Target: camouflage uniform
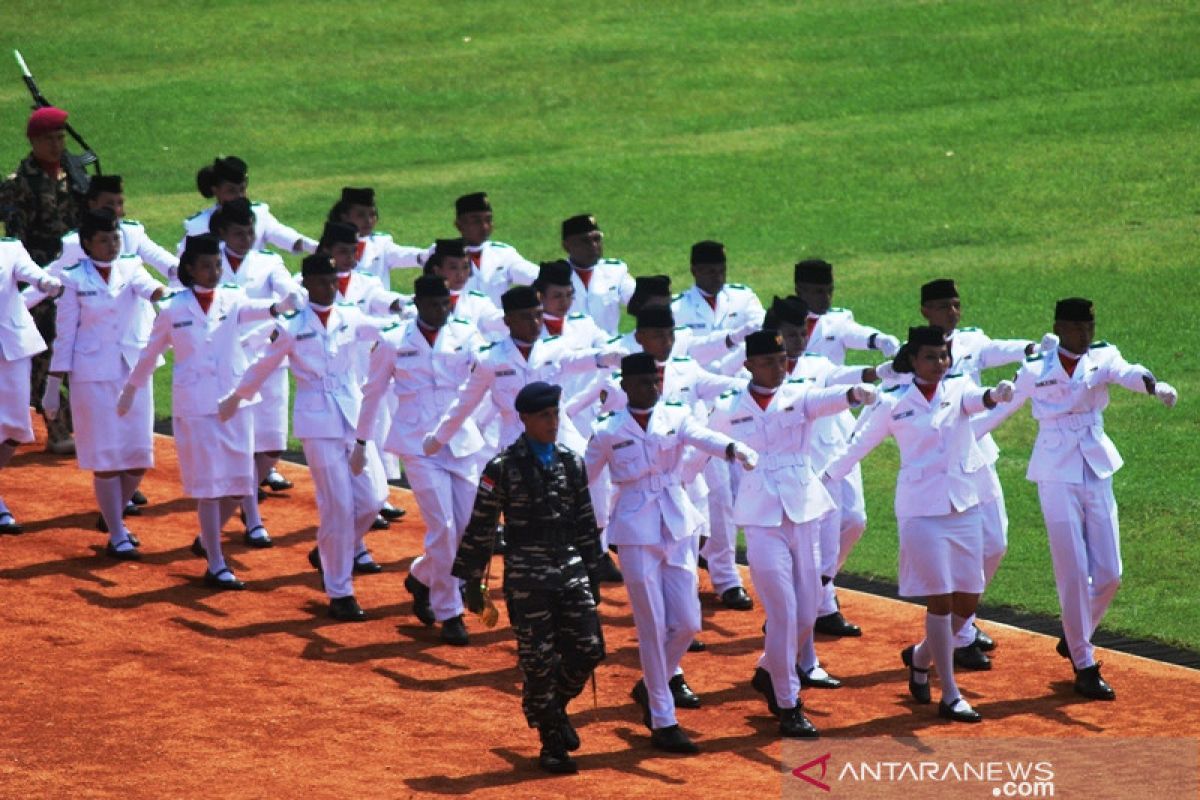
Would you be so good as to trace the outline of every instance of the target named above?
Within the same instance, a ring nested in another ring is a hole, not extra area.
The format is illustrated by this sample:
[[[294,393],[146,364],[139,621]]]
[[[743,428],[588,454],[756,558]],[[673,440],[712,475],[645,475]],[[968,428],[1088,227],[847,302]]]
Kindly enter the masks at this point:
[[[78,226],[86,187],[73,182],[64,166],[57,179],[51,178],[31,155],[21,162],[16,171],[0,187],[0,214],[3,218],[8,236],[20,239],[35,262],[45,267],[59,255],[63,236]],[[33,358],[31,380],[31,404],[41,413],[41,402],[52,353],[50,348]],[[56,306],[52,300],[45,300],[30,310],[37,328],[47,343],[54,342]],[[56,420],[47,422],[50,442],[58,442],[69,438],[72,430],[70,404],[64,400]]]
[[[456,556],[452,574],[467,581],[479,582],[491,554],[498,516],[505,514],[504,592],[510,621],[518,643],[518,662],[524,676],[523,709],[530,728],[556,724],[561,719],[567,702],[581,692],[594,669],[605,657],[604,643],[588,576],[598,569],[601,552],[584,466],[580,457],[565,447],[555,445],[556,459],[547,467],[540,463],[523,436],[489,462],[484,469],[472,516]]]

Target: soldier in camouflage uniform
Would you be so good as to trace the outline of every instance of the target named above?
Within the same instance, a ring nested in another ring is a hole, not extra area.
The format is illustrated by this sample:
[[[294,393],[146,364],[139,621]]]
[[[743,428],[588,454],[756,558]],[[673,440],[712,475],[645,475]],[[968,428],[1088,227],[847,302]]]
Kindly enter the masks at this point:
[[[471,519],[457,553],[452,573],[466,582],[468,608],[477,612],[485,608],[481,579],[491,555],[498,516],[504,514],[507,548],[504,557],[504,592],[511,624],[518,643],[518,662],[524,676],[523,709],[529,726],[538,728],[542,744],[538,766],[551,773],[574,773],[578,766],[568,753],[579,748],[579,739],[565,712],[566,704],[581,692],[589,676],[606,655],[596,607],[599,583],[594,577],[602,556],[582,458],[556,443],[561,388],[537,381],[522,388],[514,401],[526,432],[485,466]]]
[[[31,144],[31,152],[0,187],[0,210],[8,236],[19,239],[37,264],[45,267],[60,254],[62,236],[78,226],[87,180],[86,172],[76,168],[68,170],[68,156],[65,146],[66,111],[51,107],[44,107],[33,111],[27,126],[27,135]],[[68,403],[63,401],[61,411],[53,420],[47,419],[48,451],[69,455],[73,452],[71,417]],[[49,369],[51,353],[49,349],[33,358],[31,381],[31,404],[42,414],[41,402]],[[52,302],[43,302],[31,310],[37,329],[47,343],[54,341],[56,305]]]

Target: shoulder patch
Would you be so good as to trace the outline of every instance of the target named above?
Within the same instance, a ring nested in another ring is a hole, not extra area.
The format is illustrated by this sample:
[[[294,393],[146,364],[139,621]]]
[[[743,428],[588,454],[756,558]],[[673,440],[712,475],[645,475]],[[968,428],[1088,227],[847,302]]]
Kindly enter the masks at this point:
[[[803,353],[803,357],[816,358],[824,358],[821,354],[815,352],[807,351]]]
[[[587,316],[581,312],[568,313],[567,318],[570,319],[582,319]]]
[[[1089,345],[1089,349],[1097,349],[1111,346],[1109,342],[1105,340],[1099,340],[1101,341],[1094,342]]]
[[[381,329],[382,332],[386,332],[394,330],[401,326],[401,322],[394,322]]]
[[[264,249],[259,249],[258,252],[268,255],[274,255],[273,251],[263,248]]]
[[[981,332],[980,328],[971,326],[973,327],[959,327],[957,331],[964,332]]]
[[[792,378],[787,380],[786,383],[791,384],[803,384],[811,379],[800,377],[802,378]]]
[[[557,335],[550,335],[545,337],[540,341],[546,342],[550,342],[556,340],[561,337]]]
[[[664,401],[664,405],[668,406],[677,407],[682,407],[685,405],[679,401]]]
[[[897,384],[890,387],[883,389],[883,393],[894,393],[899,391],[904,388],[911,384]]]
[[[728,398],[736,396],[740,394],[742,390],[734,389],[729,389],[719,395],[719,398]]]
[[[129,259],[137,258],[137,254],[129,254],[122,254],[121,253],[120,258]]]
[[[468,320],[456,317],[455,317],[450,321],[464,325],[472,325]]]
[[[738,283],[728,283],[724,285],[729,288],[740,290],[749,290],[749,287],[747,285]]]
[[[121,225],[127,225],[135,227],[144,227],[140,221],[126,218],[121,220]]]
[[[606,344],[611,344],[619,342],[623,338],[620,334],[612,337],[606,341]]]
[[[345,307],[357,307],[356,303],[349,301],[338,301],[334,305]]]
[[[222,283],[221,286],[222,288],[238,290],[241,290],[241,286],[235,283]]]
[[[947,380],[961,378],[963,377],[963,373],[951,373],[953,374],[948,374],[944,376],[943,380]]]
[[[494,240],[489,240],[490,244],[494,246],[509,249],[513,249],[512,246],[506,243]]]
[[[608,264],[621,264],[625,263],[622,260],[613,258],[604,258],[601,262]]]
[[[473,296],[484,297],[484,298],[489,297],[485,293],[474,290],[468,290],[468,294]]]
[[[1037,354],[1030,355],[1025,358],[1025,363],[1032,363],[1043,360],[1046,354],[1043,353],[1035,353]]]
[[[677,356],[670,359],[673,362],[688,362],[692,361],[692,357],[684,355],[686,356]]]
[[[478,350],[478,352],[484,352],[489,350],[493,348],[498,343],[494,342],[489,342],[488,344],[481,346]]]

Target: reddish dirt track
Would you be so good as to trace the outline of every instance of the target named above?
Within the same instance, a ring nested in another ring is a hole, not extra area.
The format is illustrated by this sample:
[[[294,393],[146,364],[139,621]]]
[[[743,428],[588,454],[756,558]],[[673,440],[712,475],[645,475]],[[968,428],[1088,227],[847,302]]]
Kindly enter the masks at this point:
[[[171,439],[158,438],[158,464],[142,485],[152,504],[128,526],[142,538],[143,562],[122,564],[104,556],[89,475],[33,445],[22,448],[0,476],[0,493],[27,529],[23,536],[0,537],[2,696],[0,700],[0,797],[403,797],[470,793],[482,797],[779,797],[781,747],[775,722],[748,683],[761,643],[762,613],[720,609],[706,583],[702,586],[708,652],[688,655],[683,666],[705,707],[678,714],[705,752],[695,757],[668,756],[652,750],[629,691],[639,673],[632,620],[624,590],[606,585],[602,612],[610,656],[597,673],[597,706],[590,688],[570,708],[583,741],[579,776],[552,777],[536,770],[537,738],[521,718],[514,644],[505,619],[491,631],[470,617],[471,647],[447,647],[415,620],[402,580],[423,534],[411,497],[396,489],[393,500],[411,511],[405,521],[367,539],[386,572],[356,579],[357,596],[372,618],[363,624],[339,624],[325,617],[326,600],[304,556],[315,540],[315,501],[303,466],[281,465],[297,489],[264,502],[263,516],[278,545],[271,550],[248,550],[235,519],[227,529],[227,558],[249,589],[215,594],[199,582],[205,565],[188,550],[197,528],[193,502],[182,498]],[[818,649],[827,668],[848,684],[838,691],[805,691],[806,709],[824,736],[1023,737],[1179,736],[1200,732],[1200,672],[1105,651],[1105,674],[1120,694],[1116,703],[1088,702],[1072,694],[1069,667],[1053,652],[1054,639],[996,625],[987,626],[999,643],[992,672],[960,674],[962,690],[986,719],[982,726],[939,721],[935,707],[909,703],[898,651],[921,633],[920,607],[843,591],[843,610],[867,632],[862,639],[821,641]]]

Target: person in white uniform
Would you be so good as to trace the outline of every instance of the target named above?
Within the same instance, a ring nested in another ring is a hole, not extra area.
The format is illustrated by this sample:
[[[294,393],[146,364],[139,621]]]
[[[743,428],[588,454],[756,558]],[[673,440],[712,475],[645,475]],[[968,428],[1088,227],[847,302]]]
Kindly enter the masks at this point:
[[[568,256],[567,261],[571,269],[574,294],[571,310],[588,315],[611,336],[617,334],[622,312],[637,286],[626,263],[620,259],[604,258],[604,235],[592,214],[580,214],[564,220],[561,225],[562,245]]]
[[[471,276],[472,266],[461,238],[437,239],[433,252],[429,255],[424,268],[425,274],[436,275],[444,280],[450,292],[451,312],[455,317],[466,320],[475,325],[483,336],[492,341],[500,341],[508,337],[509,332],[504,320],[504,312],[484,292],[468,288]]]
[[[309,295],[308,307],[279,321],[278,335],[258,361],[247,370],[237,387],[218,407],[222,422],[232,418],[241,402],[251,400],[285,361],[296,381],[294,428],[301,441],[316,492],[318,511],[317,545],[309,558],[321,569],[331,617],[340,621],[361,621],[367,616],[353,595],[353,573],[373,574],[382,571],[365,546],[365,537],[388,490],[378,453],[371,442],[362,450],[363,464],[356,475],[350,465],[362,395],[353,360],[347,356],[359,342],[377,341],[388,321],[364,316],[352,303],[336,303],[338,273],[327,255],[320,253],[305,258],[302,265],[303,284]]]
[[[861,418],[848,448],[825,469],[825,483],[837,482],[889,435],[895,439],[901,455],[894,502],[899,534],[899,591],[902,596],[926,598],[925,639],[903,650],[900,657],[909,669],[909,691],[918,703],[930,703],[929,666],[935,663],[942,691],[938,716],[960,722],[980,722],[982,716],[961,696],[954,673],[954,636],[968,623],[984,587],[982,505],[999,495],[998,481],[976,439],[971,417],[1013,398],[1013,383],[1005,381],[988,390],[961,376],[947,374],[951,362],[942,328],[931,326],[910,328],[907,342],[892,367],[913,373],[915,381],[883,391],[878,404]]]
[[[115,403],[149,337],[141,326],[140,304],[159,301],[165,293],[165,286],[151,277],[135,254],[121,255],[121,225],[110,209],[85,212],[78,235],[84,254],[80,261],[62,270],[64,289],[57,306],[56,336],[50,375],[60,381],[69,375],[72,388],[69,400],[75,426],[77,463],[81,469],[93,472],[93,488],[109,538],[105,552],[118,560],[139,560],[138,542],[125,526],[122,517],[146,470],[154,466],[153,437],[154,408],[153,387],[147,379],[129,412],[118,417]],[[60,394],[49,382],[42,406],[50,416],[59,413]]]
[[[477,192],[461,196],[455,202],[455,226],[463,238],[466,251],[473,267],[471,278],[466,288],[485,293],[498,308],[501,295],[514,285],[531,285],[537,276],[538,267],[521,256],[511,245],[491,239],[494,228],[493,210],[486,192]]]
[[[1104,428],[1104,412],[1108,405],[1110,384],[1155,397],[1168,407],[1176,405],[1178,392],[1142,365],[1127,362],[1116,347],[1104,341],[1095,341],[1095,311],[1091,300],[1069,297],[1056,303],[1053,333],[1060,339],[1056,349],[1026,358],[1015,378],[1018,401],[1000,411],[989,413],[979,426],[986,433],[1030,399],[1038,430],[1026,477],[1036,483],[1048,537],[1062,617],[1063,634],[1056,651],[1074,665],[1074,692],[1091,699],[1115,700],[1115,691],[1102,677],[1091,640],[1119,588],[1122,572],[1118,513],[1111,478],[1124,462]]]
[[[18,282],[27,283],[49,296],[57,296],[62,290],[62,283],[35,263],[18,239],[0,238],[0,383],[5,389],[0,395],[0,471],[9,463],[18,445],[34,441],[29,402],[32,361],[33,356],[46,350],[46,343],[39,333],[18,289]],[[24,531],[0,496],[0,534],[19,534]]]
[[[400,245],[395,242],[391,234],[377,231],[379,212],[376,202],[375,189],[368,187],[343,187],[338,202],[331,208],[327,221],[348,224],[354,227],[357,233],[355,253],[357,271],[374,275],[379,279],[384,288],[391,289],[391,272],[395,270],[421,268],[427,251],[421,247]]]
[[[189,236],[201,235],[210,232],[210,221],[212,214],[224,204],[233,200],[247,197],[248,177],[248,167],[243,160],[235,156],[216,157],[211,165],[204,166],[196,174],[196,187],[203,197],[215,200],[214,205],[195,214],[184,221],[185,236],[180,241],[176,252],[182,252]],[[270,246],[292,253],[315,253],[317,242],[280,222],[270,211],[269,206],[262,202],[252,202],[255,215],[255,235],[253,249],[259,249]]]
[[[750,574],[766,613],[764,649],[752,680],[752,687],[764,695],[769,710],[780,718],[779,733],[788,738],[813,738],[819,734],[803,712],[797,663],[800,650],[812,635],[820,594],[820,519],[834,510],[833,500],[817,478],[811,462],[812,421],[874,399],[875,389],[867,384],[821,388],[786,378],[786,357],[782,339],[776,330],[761,330],[746,337],[744,366],[751,376],[747,389],[729,392],[718,399],[710,419],[711,427],[736,438],[760,453],[757,469],[739,480],[733,500],[732,523],[744,529]]]
[[[465,646],[470,642],[463,618],[459,581],[451,573],[454,557],[472,510],[485,442],[474,420],[469,418],[443,448],[430,457],[422,451],[423,440],[434,429],[444,410],[451,405],[469,374],[475,351],[486,343],[471,323],[451,317],[449,291],[441,278],[422,275],[414,281],[414,300],[418,315],[386,333],[372,353],[357,432],[354,459],[360,460],[373,430],[377,413],[390,388],[398,402],[384,448],[404,459],[407,476],[426,527],[424,553],[413,562],[404,585],[413,597],[413,612],[426,626],[441,622],[441,639],[450,645]]]
[[[678,667],[701,623],[697,586],[695,538],[699,527],[698,513],[681,485],[679,465],[688,447],[695,447],[707,455],[752,464],[757,456],[752,450],[699,424],[686,404],[661,401],[659,367],[650,353],[637,353],[621,359],[622,388],[629,401],[625,409],[598,418],[585,457],[589,478],[594,480],[607,466],[617,496],[608,531],[609,542],[618,546],[638,637],[638,649],[643,675],[631,694],[643,710],[643,721],[651,731],[651,746],[671,752],[694,753],[700,748],[678,726],[674,694],[687,686]]]
[[[172,424],[184,493],[197,499],[201,533],[192,550],[208,559],[203,583],[219,590],[239,590],[245,588],[225,562],[221,547],[221,527],[257,486],[253,458],[253,418],[245,408],[223,423],[218,416],[218,403],[236,387],[248,364],[241,340],[251,325],[303,306],[305,296],[298,290],[278,302],[269,298],[251,299],[237,285],[219,285],[222,268],[220,242],[207,234],[188,238],[177,274],[185,288],[164,302],[136,366],[129,375],[117,403],[118,415],[129,414],[167,348],[174,348]]]

